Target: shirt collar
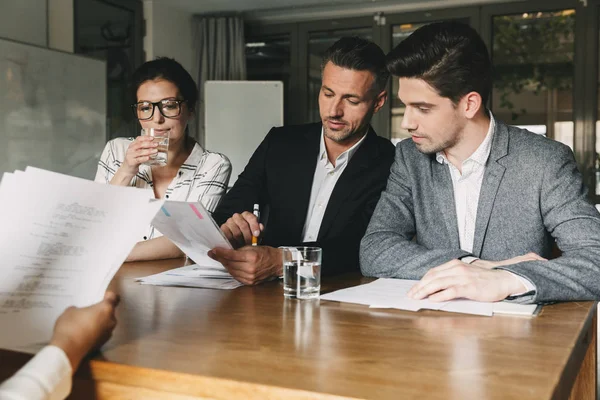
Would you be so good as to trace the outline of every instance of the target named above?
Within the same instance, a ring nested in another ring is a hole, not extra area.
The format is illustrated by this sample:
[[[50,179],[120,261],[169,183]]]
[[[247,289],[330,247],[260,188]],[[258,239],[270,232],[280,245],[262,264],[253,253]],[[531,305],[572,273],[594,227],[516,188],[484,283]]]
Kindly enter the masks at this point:
[[[350,148],[339,155],[336,160],[336,167],[345,163],[349,162],[353,156],[362,144],[368,134],[368,130],[367,133],[356,143]],[[321,133],[320,147],[319,156],[318,160],[324,164],[322,165],[327,165],[329,162],[327,155],[324,137],[323,127]]]
[[[200,163],[202,157],[205,151],[200,145],[196,142],[190,154],[185,161],[182,166],[194,166],[194,170]]]
[[[486,164],[488,158],[491,152],[492,139],[494,135],[495,131],[495,120],[493,115],[491,111],[489,111],[490,117],[490,124],[486,136],[484,140],[471,156],[468,157],[463,163],[469,160],[471,160],[482,166]],[[436,161],[441,164],[448,164],[448,161],[443,151],[441,151],[436,153]]]

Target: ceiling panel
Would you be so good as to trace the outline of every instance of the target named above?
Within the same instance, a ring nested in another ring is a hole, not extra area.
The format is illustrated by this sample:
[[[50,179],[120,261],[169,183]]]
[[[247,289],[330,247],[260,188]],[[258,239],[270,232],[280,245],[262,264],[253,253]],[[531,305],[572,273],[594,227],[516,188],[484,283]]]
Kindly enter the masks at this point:
[[[152,0],[156,3],[169,4],[174,7],[194,13],[208,13],[237,11],[241,12],[250,11],[308,7],[315,6],[323,7],[334,6],[345,6],[353,4],[375,4],[382,0]],[[416,0],[397,0],[396,3],[414,3]]]

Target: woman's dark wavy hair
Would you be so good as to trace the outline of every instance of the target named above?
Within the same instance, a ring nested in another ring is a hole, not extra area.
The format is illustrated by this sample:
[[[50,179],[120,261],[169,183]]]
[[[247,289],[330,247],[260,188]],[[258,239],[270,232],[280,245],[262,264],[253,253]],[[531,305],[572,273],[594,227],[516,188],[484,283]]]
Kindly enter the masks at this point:
[[[198,98],[198,90],[195,82],[191,76],[180,63],[171,58],[163,57],[159,57],[154,60],[146,62],[136,69],[133,74],[131,80],[131,87],[132,103],[137,102],[137,91],[142,84],[148,80],[163,79],[171,82],[177,87],[180,94],[186,102],[189,110],[193,112]]]

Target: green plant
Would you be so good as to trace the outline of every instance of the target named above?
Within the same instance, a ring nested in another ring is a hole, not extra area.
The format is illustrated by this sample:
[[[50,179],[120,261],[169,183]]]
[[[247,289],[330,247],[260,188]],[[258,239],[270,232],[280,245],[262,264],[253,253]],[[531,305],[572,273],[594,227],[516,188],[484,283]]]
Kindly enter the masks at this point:
[[[509,98],[513,94],[519,94],[526,90],[538,95],[542,92],[553,90],[567,90],[572,88],[574,67],[574,48],[575,14],[572,9],[558,12],[502,16],[494,18],[493,54],[494,68],[494,89],[500,92],[500,107],[509,110],[513,121],[527,112],[524,108],[517,110]]]

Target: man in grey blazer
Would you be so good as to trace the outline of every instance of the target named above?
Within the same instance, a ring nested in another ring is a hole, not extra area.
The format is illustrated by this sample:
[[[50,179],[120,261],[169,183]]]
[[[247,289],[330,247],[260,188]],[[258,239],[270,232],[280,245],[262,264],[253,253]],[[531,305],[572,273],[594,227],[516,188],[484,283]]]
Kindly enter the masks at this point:
[[[483,301],[514,300],[522,303],[573,300],[591,300],[600,298],[600,214],[586,199],[586,192],[571,150],[561,143],[496,121],[485,105],[491,92],[491,63],[485,44],[471,27],[455,22],[442,22],[421,27],[387,55],[388,69],[399,81],[399,98],[406,106],[402,125],[413,137],[399,143],[387,185],[376,208],[361,244],[360,255],[361,270],[366,276],[421,279],[407,294],[416,299],[428,298],[439,302],[459,297]],[[555,240],[563,256],[549,260]]]

